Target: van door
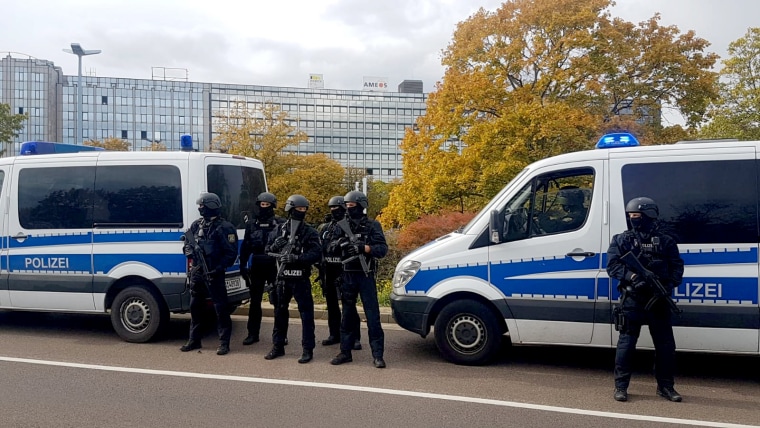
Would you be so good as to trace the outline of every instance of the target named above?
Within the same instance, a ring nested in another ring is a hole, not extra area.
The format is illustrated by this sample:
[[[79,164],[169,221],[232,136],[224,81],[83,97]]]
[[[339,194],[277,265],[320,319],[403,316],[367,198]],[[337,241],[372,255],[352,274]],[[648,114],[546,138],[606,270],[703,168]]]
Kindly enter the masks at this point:
[[[95,171],[94,162],[66,156],[65,162],[45,162],[30,158],[16,161],[12,174],[12,183],[15,191],[9,205],[8,226],[8,284],[10,301],[13,308],[77,311],[94,311],[92,288],[92,207]]]
[[[601,255],[607,250],[601,239],[604,200],[603,195],[604,160],[596,160],[587,162],[549,167],[537,170],[530,181],[498,210],[504,224],[500,244],[490,246],[490,282],[503,292],[513,317],[508,321],[513,342],[526,343],[590,344],[594,328],[596,291],[601,264]]]
[[[8,230],[7,224],[8,218],[8,193],[10,165],[0,165],[0,307],[11,307],[8,289]]]

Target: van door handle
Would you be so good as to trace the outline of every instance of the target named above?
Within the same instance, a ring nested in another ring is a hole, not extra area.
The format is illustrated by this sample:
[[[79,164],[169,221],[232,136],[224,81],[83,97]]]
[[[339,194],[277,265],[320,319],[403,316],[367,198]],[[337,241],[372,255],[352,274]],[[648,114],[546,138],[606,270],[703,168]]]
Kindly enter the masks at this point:
[[[11,237],[11,238],[15,240],[22,241],[29,237],[28,236],[22,232],[18,232],[17,234]]]
[[[597,254],[593,252],[572,252],[565,255],[568,257],[593,257]]]

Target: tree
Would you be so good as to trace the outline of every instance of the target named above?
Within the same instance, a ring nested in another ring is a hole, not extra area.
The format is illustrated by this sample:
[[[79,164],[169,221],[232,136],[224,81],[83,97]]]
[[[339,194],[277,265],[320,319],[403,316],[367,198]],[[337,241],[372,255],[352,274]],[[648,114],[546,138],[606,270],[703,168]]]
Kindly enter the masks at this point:
[[[150,146],[145,150],[150,151],[167,151],[167,148],[165,144],[160,142],[152,142]]]
[[[710,122],[700,130],[700,136],[704,138],[736,138],[742,140],[760,140],[760,28],[749,28],[746,34],[742,37],[729,44],[728,51],[729,58],[722,62],[724,66],[720,73],[722,81],[720,86],[720,99],[710,108]]]
[[[637,26],[609,16],[610,0],[513,0],[503,3],[494,13],[481,9],[465,21],[458,24],[450,44],[443,52],[444,76],[428,99],[426,115],[417,119],[415,130],[408,130],[401,145],[404,181],[394,189],[381,219],[385,227],[405,225],[421,216],[442,210],[471,211],[479,209],[515,175],[529,163],[554,155],[593,147],[607,123],[623,113],[649,129],[648,135],[658,135],[660,109],[665,105],[677,109],[695,124],[715,94],[715,73],[710,71],[717,55],[702,53],[709,43],[690,32],[681,35],[676,26],[660,27],[659,14]]]
[[[252,108],[242,101],[231,102],[229,110],[220,113],[214,125],[217,135],[212,142],[212,146],[224,152],[256,158],[263,162],[269,191],[278,196],[280,211],[284,206],[286,198],[293,194],[302,194],[310,200],[309,221],[319,223],[328,212],[327,202],[331,196],[346,194],[344,182],[345,171],[339,163],[322,154],[300,155],[288,152],[309,139],[307,135],[290,125],[288,114],[275,105],[271,104],[258,105]]]
[[[4,145],[0,151],[0,156],[4,155],[6,151],[5,145],[12,143],[15,138],[17,138],[24,126],[23,122],[29,117],[25,114],[12,114],[11,109],[9,104],[0,103],[0,144]]]
[[[89,146],[100,147],[106,150],[115,151],[129,151],[130,143],[122,139],[113,137],[108,137],[102,141],[94,140],[89,140],[84,142],[83,145]]]

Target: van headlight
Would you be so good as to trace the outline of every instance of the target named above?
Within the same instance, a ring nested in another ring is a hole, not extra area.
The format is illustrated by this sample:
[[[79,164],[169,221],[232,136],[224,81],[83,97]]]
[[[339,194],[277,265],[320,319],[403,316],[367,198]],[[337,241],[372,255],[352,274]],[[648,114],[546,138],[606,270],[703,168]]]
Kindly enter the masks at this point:
[[[394,289],[399,289],[404,287],[414,276],[419,270],[421,266],[421,262],[409,260],[397,266],[394,276],[392,285]]]

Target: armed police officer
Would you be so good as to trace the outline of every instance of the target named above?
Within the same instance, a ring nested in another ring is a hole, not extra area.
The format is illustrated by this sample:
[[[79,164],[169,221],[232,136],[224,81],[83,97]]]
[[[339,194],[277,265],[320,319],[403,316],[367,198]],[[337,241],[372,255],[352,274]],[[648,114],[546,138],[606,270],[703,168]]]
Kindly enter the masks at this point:
[[[619,280],[618,288],[621,293],[620,305],[615,310],[616,327],[619,331],[614,371],[615,383],[614,399],[618,401],[628,401],[627,389],[631,378],[632,362],[642,325],[648,324],[655,349],[655,375],[657,382],[656,394],[671,401],[680,402],[682,397],[674,388],[675,356],[676,347],[672,327],[671,311],[676,308],[670,296],[673,289],[681,283],[684,267],[675,239],[662,228],[658,220],[659,210],[656,202],[647,197],[637,197],[628,202],[625,209],[630,229],[614,236],[608,250],[608,262],[607,271],[610,277]],[[634,262],[629,262],[634,255]]]
[[[368,199],[361,191],[350,191],[343,197],[349,221],[341,223],[344,235],[340,246],[344,267],[341,285],[341,299],[343,306],[341,326],[341,337],[340,352],[331,362],[334,366],[352,361],[352,349],[360,327],[360,321],[356,306],[358,296],[361,299],[367,321],[369,341],[373,357],[373,363],[376,368],[385,368],[384,353],[384,335],[380,321],[380,317],[375,276],[377,265],[377,259],[384,257],[387,253],[388,249],[382,229],[378,222],[367,218]]]
[[[277,271],[276,260],[265,252],[265,247],[270,233],[285,221],[283,217],[276,216],[274,211],[277,207],[277,199],[273,193],[263,192],[257,196],[256,203],[257,209],[253,216],[247,223],[244,237],[240,251],[240,258],[241,274],[248,284],[251,298],[247,324],[247,337],[243,340],[243,345],[249,345],[259,342],[259,335],[262,318],[262,311],[261,304],[266,283],[274,287]],[[270,291],[270,302],[277,308],[276,292]]]
[[[276,291],[278,295],[275,311],[275,327],[273,348],[264,358],[270,360],[284,355],[284,346],[287,335],[289,315],[289,304],[292,298],[296,300],[302,324],[302,355],[298,362],[307,363],[312,360],[315,340],[314,306],[310,283],[311,266],[321,261],[321,247],[318,234],[314,228],[306,224],[305,217],[310,203],[303,195],[292,195],[287,199],[284,209],[289,219],[271,233],[268,240],[267,252],[277,256]]]
[[[197,202],[201,218],[192,223],[186,235],[184,253],[191,261],[192,266],[190,278],[191,299],[190,304],[191,322],[188,342],[180,348],[182,353],[201,348],[202,322],[206,299],[210,297],[216,313],[218,334],[220,343],[216,355],[224,355],[228,353],[231,334],[231,309],[229,305],[225,282],[225,270],[236,262],[238,251],[238,241],[236,228],[229,222],[223,219],[220,212],[222,206],[220,198],[215,193],[202,193]]]
[[[324,347],[340,343],[341,310],[339,303],[338,290],[342,281],[343,267],[340,244],[344,241],[340,241],[344,234],[337,223],[345,218],[346,210],[343,196],[334,196],[328,202],[329,216],[325,218],[325,222],[319,228],[323,252],[323,259],[320,268],[320,281],[327,306],[329,337],[321,342]],[[357,350],[362,349],[358,330],[352,349]]]

